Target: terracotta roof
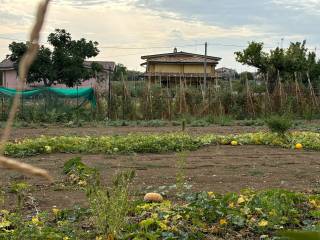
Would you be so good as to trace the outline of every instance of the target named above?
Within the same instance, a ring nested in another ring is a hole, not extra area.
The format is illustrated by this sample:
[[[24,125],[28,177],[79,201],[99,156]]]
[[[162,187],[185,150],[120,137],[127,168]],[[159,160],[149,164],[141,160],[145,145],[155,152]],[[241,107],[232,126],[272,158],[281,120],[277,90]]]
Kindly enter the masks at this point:
[[[221,59],[222,58],[212,56],[208,56],[197,54],[184,52],[180,51],[182,52],[176,52],[160,54],[142,56],[141,59],[146,60],[149,62],[172,62],[177,63],[181,62],[186,63],[201,63],[205,61],[205,59],[206,59],[208,63],[213,63],[217,64]]]
[[[13,63],[10,59],[6,58],[8,59],[4,59],[0,64],[0,70],[10,70],[14,69],[14,61]]]

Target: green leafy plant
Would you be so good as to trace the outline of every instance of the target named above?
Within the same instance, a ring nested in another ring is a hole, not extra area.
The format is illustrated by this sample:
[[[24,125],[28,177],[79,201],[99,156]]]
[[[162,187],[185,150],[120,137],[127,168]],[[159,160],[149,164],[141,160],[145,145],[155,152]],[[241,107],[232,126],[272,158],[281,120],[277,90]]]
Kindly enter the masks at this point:
[[[238,145],[269,145],[290,148],[294,147],[294,144],[298,143],[302,144],[305,149],[320,150],[320,133],[314,132],[292,132],[285,138],[277,133],[263,132],[258,132],[254,133],[247,133],[236,135],[219,135],[211,134],[196,136],[196,137],[189,134],[181,133],[157,134],[130,134],[126,136],[122,136],[84,137],[65,136],[55,137],[42,137],[23,140],[6,144],[5,149],[5,154],[10,156],[21,157],[30,156],[38,154],[61,153],[91,153],[120,154],[129,153],[157,153],[170,152],[193,151],[211,144],[217,144],[228,145],[233,141],[237,141]]]
[[[293,125],[293,123],[291,119],[289,117],[285,116],[273,116],[266,120],[266,123],[268,127],[271,131],[282,135],[286,133]]]
[[[96,226],[99,233],[109,237],[111,239],[118,238],[120,235],[121,229],[126,225],[127,219],[126,220],[130,207],[129,192],[129,188],[130,184],[134,177],[134,171],[128,171],[119,173],[115,176],[112,187],[108,189],[101,185],[99,180],[94,184],[88,184],[86,191],[90,206],[93,212],[95,219]]]
[[[16,195],[17,199],[17,211],[20,215],[25,201],[26,195],[29,190],[31,186],[28,183],[24,182],[15,182],[14,184],[13,182],[10,188],[10,191]]]

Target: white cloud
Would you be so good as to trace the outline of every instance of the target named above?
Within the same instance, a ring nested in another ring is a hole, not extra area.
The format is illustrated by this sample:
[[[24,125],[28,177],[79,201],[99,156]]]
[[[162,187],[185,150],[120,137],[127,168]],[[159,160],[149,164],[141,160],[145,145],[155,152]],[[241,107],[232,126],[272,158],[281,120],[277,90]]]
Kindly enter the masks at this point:
[[[320,14],[320,0],[273,0],[273,3],[280,5],[285,8],[297,11],[303,11],[307,14]]]
[[[163,6],[163,0],[149,0],[157,7],[151,7],[147,4],[141,6],[141,0],[53,0],[50,5],[46,25],[42,34],[43,39],[56,28],[65,28],[76,39],[82,37],[100,42],[100,46],[111,46],[145,48],[157,46],[168,46],[168,49],[124,49],[102,48],[98,60],[112,60],[126,64],[131,68],[138,68],[141,62],[140,55],[165,51],[171,51],[173,46],[189,45],[206,41],[243,45],[250,40],[265,41],[267,45],[275,46],[283,36],[287,42],[293,39],[303,40],[308,30],[301,26],[305,32],[295,31],[293,27],[288,28],[291,20],[286,20],[288,16],[281,17],[276,14],[269,18],[269,11],[260,6],[272,7],[268,3],[272,2],[274,8],[282,13],[284,8],[289,8],[286,13],[296,8],[303,12],[307,12],[313,9],[320,9],[320,0],[307,0],[303,1],[291,0],[267,0],[251,6],[250,1],[246,0],[244,6],[233,0],[228,0],[215,9],[208,9],[214,5],[210,0],[201,0],[209,4],[207,9],[198,8],[200,0],[192,0],[185,0],[183,7],[184,11],[179,11],[178,6],[183,0],[169,2],[172,6]],[[26,39],[33,19],[36,5],[40,0],[0,0],[0,35],[20,39]],[[217,55],[226,59],[225,64],[235,64],[232,61],[235,48],[224,48],[217,46],[211,46],[209,54]],[[8,53],[6,49],[11,40],[0,39],[0,55],[3,56]],[[197,47],[186,47],[180,50],[191,51],[197,51]],[[273,19],[270,23],[267,18]],[[253,12],[256,8],[257,12]]]

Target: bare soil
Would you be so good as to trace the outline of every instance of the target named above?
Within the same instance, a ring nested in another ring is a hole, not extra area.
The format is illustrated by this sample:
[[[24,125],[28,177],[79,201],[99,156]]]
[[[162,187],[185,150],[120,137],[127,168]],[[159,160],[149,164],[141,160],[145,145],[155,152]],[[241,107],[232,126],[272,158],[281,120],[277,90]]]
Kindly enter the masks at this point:
[[[177,132],[181,131],[181,127],[177,126],[157,127],[139,127],[141,126],[134,127],[130,126],[118,127],[90,127],[70,128],[58,126],[49,126],[45,128],[15,128],[12,132],[10,138],[13,139],[20,139],[28,137],[38,137],[42,135],[54,136],[65,135],[69,135],[82,136],[86,135],[90,136],[111,135],[125,135],[131,133],[142,133],[146,134],[159,133],[164,133]],[[185,132],[196,135],[209,133],[222,134],[235,134],[247,132],[255,132],[264,129],[260,127],[232,126],[219,126],[213,125],[208,127],[187,127]],[[1,128],[0,133],[1,134],[3,130]]]
[[[211,191],[223,193],[230,192],[238,192],[245,188],[261,189],[272,188],[282,188],[305,192],[318,189],[320,180],[320,152],[306,151],[296,151],[288,149],[275,148],[264,146],[211,146],[186,154],[186,166],[184,170],[188,184],[192,185],[191,191]],[[165,186],[173,186],[176,182],[176,175],[179,170],[176,165],[179,156],[173,152],[166,154],[141,154],[126,156],[86,155],[81,156],[85,163],[100,170],[102,178],[107,185],[111,183],[112,176],[118,171],[129,169],[134,169],[137,175],[134,186],[135,190],[139,193],[152,190],[159,191]],[[66,176],[62,174],[62,168],[65,161],[79,155],[71,154],[52,154],[48,155],[42,155],[21,159],[23,161],[47,169],[56,181],[51,184],[41,179],[27,177],[0,167],[0,186],[6,189],[13,181],[26,181],[32,185],[30,197],[27,201],[32,209],[36,205],[40,210],[49,209],[55,206],[62,208],[71,207],[75,204],[86,205],[86,199],[84,193],[65,183]],[[76,135],[80,136],[87,135],[96,136],[135,133],[156,133],[175,132],[180,131],[180,127],[94,127],[72,128],[50,126],[46,128],[29,128],[13,129],[11,139],[36,137],[42,135]],[[210,133],[223,134],[232,134],[259,131],[264,128],[235,126],[212,126],[208,127],[187,127],[187,132],[194,135]],[[15,200],[13,194],[8,194],[6,201],[6,206],[14,206]]]
[[[194,152],[187,153],[186,159],[185,175],[189,184],[193,186],[190,191],[211,191],[223,193],[230,192],[238,192],[245,188],[261,189],[272,188],[283,188],[297,191],[308,192],[319,188],[320,174],[320,153],[311,151],[296,151],[288,149],[275,148],[264,146],[210,146]],[[110,184],[113,175],[118,171],[129,169],[134,169],[137,175],[134,186],[138,193],[144,192],[148,187],[155,191],[163,186],[170,186],[176,183],[176,175],[178,170],[176,164],[178,157],[174,152],[169,154],[148,154],[125,156],[87,155],[81,156],[85,163],[100,170],[105,183]],[[49,184],[43,180],[23,176],[11,171],[0,169],[1,186],[7,187],[9,182],[24,180],[32,184],[31,196],[35,199],[35,203],[40,210],[49,209],[55,206],[62,208],[68,208],[75,204],[86,205],[85,194],[65,184],[65,177],[62,172],[62,168],[65,161],[79,155],[71,154],[52,154],[30,157],[22,160],[46,169],[55,177],[55,183]],[[5,204],[11,206],[14,201],[13,196],[10,194]],[[31,206],[33,199],[28,199]],[[226,130],[222,128],[221,132]]]

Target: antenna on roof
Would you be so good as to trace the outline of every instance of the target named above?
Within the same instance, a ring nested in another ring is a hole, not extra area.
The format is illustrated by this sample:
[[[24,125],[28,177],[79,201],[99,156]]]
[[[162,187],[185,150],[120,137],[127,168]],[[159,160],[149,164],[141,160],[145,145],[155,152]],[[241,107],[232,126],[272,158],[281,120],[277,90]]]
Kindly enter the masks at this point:
[[[177,53],[177,48],[175,47],[174,49],[174,53]]]

